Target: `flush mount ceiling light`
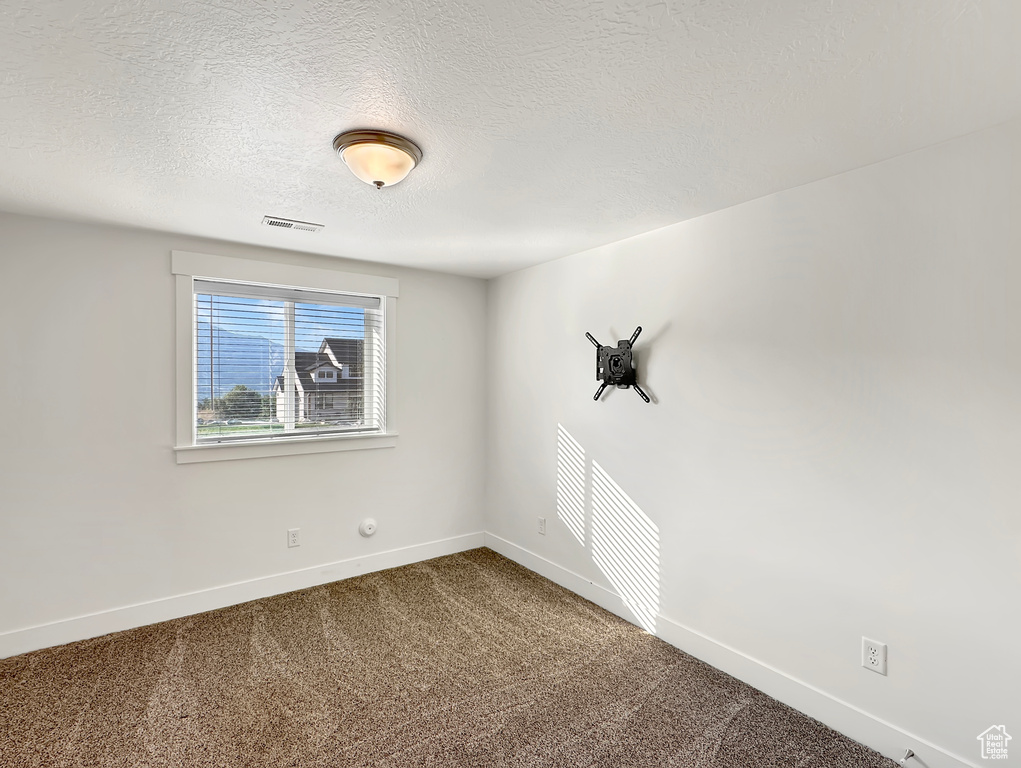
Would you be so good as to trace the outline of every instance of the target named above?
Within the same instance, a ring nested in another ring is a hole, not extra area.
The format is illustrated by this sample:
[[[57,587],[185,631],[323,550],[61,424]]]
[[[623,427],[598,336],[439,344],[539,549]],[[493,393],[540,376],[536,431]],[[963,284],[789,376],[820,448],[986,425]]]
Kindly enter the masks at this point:
[[[388,132],[371,130],[358,130],[342,133],[334,139],[333,146],[350,169],[359,179],[378,188],[393,185],[403,180],[422,159],[422,153],[419,147],[408,139]]]

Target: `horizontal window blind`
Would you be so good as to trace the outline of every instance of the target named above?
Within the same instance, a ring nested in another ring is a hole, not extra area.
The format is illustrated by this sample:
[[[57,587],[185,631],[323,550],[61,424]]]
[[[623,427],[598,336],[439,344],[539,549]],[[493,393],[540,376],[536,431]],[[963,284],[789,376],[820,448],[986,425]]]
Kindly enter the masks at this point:
[[[194,284],[195,351],[195,443],[277,440],[385,432],[386,406],[384,315],[382,297],[195,279]]]

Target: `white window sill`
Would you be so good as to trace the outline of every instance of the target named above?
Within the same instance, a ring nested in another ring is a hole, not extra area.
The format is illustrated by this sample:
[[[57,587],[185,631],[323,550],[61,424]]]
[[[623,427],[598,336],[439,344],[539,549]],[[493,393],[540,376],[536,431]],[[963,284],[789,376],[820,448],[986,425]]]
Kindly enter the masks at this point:
[[[278,456],[356,450],[364,450],[396,447],[398,434],[392,433],[383,435],[358,435],[296,439],[214,443],[175,447],[176,459],[178,464],[245,459]]]

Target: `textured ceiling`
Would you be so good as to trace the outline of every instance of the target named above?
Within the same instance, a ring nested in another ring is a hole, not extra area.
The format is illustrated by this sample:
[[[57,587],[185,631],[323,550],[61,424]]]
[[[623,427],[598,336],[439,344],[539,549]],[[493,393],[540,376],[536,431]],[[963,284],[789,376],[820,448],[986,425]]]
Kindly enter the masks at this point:
[[[164,0],[5,0],[0,6],[0,209],[110,222],[488,277],[595,246],[919,148],[1021,115],[1021,3],[1016,0],[694,0],[686,2],[579,0],[299,0],[295,2]],[[354,178],[330,148],[335,133],[361,127],[391,129],[413,138],[424,150],[424,161],[403,184],[378,192]],[[319,234],[279,231],[260,224],[266,214],[324,223]]]

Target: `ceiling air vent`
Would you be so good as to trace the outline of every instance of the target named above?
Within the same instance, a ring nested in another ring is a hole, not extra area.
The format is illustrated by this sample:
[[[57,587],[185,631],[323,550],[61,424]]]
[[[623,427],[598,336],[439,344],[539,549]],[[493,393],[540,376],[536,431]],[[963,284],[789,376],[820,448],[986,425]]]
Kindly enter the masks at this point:
[[[325,225],[270,216],[264,216],[262,223],[268,226],[315,233],[323,229]]]

